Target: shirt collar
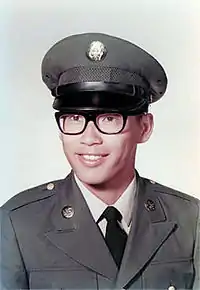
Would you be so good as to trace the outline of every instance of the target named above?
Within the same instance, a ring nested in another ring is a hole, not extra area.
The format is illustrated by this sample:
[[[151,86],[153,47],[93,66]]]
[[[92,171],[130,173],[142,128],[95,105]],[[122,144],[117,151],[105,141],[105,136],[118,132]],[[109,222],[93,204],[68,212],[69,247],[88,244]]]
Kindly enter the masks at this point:
[[[122,221],[126,223],[127,226],[129,226],[131,222],[131,220],[133,205],[136,189],[136,178],[135,176],[124,192],[120,197],[112,206],[113,206],[119,210],[122,215]],[[74,173],[75,179],[75,180],[82,193],[84,198],[86,201],[90,211],[95,221],[96,222],[99,218],[108,205],[106,204],[87,189]]]

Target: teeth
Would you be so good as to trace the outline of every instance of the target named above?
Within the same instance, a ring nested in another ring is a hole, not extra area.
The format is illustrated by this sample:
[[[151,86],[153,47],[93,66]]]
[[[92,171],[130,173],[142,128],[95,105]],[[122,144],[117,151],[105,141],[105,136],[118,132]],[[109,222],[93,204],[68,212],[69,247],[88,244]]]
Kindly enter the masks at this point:
[[[97,160],[101,158],[103,156],[99,155],[100,156],[96,155],[82,155],[84,159],[89,160]]]

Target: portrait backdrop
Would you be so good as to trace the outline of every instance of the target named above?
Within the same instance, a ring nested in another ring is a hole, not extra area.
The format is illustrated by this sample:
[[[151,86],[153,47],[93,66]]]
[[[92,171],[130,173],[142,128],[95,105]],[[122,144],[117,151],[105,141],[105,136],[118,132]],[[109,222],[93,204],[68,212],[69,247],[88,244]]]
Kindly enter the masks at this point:
[[[0,47],[1,69],[1,102],[0,111],[1,147],[1,186],[0,205],[20,191],[56,179],[64,178],[69,172],[70,167],[63,153],[52,106],[53,99],[41,79],[40,67],[42,59],[47,50],[57,41],[71,34],[87,32],[102,32],[124,38],[143,48],[155,57],[163,65],[168,77],[168,88],[164,97],[150,108],[155,117],[155,125],[152,137],[146,144],[139,145],[137,154],[136,167],[141,175],[168,186],[200,198],[199,182],[200,176],[200,69],[200,0],[170,0],[166,1],[154,0],[106,0],[96,1],[92,0],[42,1],[3,0],[0,5],[0,23],[1,43]]]

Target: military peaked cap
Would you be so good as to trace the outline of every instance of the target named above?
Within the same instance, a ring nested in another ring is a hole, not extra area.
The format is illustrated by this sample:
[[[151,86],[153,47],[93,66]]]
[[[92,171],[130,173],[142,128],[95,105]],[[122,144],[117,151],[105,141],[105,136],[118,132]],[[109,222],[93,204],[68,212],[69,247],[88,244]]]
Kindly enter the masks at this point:
[[[158,100],[162,97],[165,92],[167,84],[167,78],[164,70],[157,60],[141,48],[130,42],[123,39],[100,33],[86,33],[67,37],[56,43],[46,54],[42,62],[42,78],[44,82],[51,91],[51,93],[55,98],[53,107],[58,110],[109,110],[113,111],[120,110],[126,111],[133,115],[138,114],[147,110],[149,104]]]

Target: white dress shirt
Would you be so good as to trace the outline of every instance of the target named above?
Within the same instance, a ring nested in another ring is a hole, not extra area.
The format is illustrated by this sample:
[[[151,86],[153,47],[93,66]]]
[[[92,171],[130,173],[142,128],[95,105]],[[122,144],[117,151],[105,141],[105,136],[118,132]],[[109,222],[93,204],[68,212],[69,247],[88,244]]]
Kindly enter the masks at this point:
[[[122,220],[120,224],[120,225],[125,231],[128,234],[130,230],[131,224],[131,220],[133,207],[134,199],[136,191],[136,178],[134,178],[120,197],[112,206],[113,206],[117,209],[118,209],[122,216]],[[78,178],[75,174],[75,180],[82,193],[84,198],[86,201],[92,215],[95,221],[96,222],[108,206],[108,205],[101,200],[88,190]],[[100,222],[98,224],[99,226],[104,236],[105,236],[107,222],[105,218]]]

